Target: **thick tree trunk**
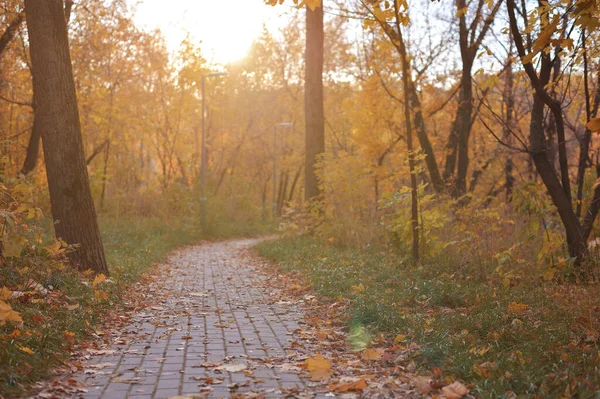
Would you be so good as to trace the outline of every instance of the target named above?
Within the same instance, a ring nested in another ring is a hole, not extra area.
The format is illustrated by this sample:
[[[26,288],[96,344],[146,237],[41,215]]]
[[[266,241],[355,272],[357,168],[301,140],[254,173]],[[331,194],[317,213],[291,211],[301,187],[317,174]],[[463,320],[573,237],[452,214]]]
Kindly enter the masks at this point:
[[[305,164],[305,199],[309,200],[318,196],[320,192],[316,166],[320,156],[325,150],[324,129],[325,125],[324,114],[323,85],[323,61],[324,43],[323,10],[322,6],[312,10],[306,6],[306,43],[305,58],[306,62],[305,83],[305,133],[306,137]]]
[[[64,12],[61,0],[25,0],[25,6],[31,57],[34,90],[35,94],[38,120],[43,127],[42,138],[51,203],[56,235],[71,245],[79,245],[78,249],[69,255],[73,265],[82,270],[91,269],[97,273],[108,273],[102,242],[97,223],[96,214],[90,188],[83,147],[74,80],[68,44],[67,30]]]

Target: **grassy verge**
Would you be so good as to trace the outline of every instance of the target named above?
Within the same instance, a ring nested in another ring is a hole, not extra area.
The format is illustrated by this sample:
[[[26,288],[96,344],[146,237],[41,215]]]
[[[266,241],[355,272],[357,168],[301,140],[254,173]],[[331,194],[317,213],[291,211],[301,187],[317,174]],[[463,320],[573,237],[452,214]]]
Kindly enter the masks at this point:
[[[30,248],[22,259],[0,269],[0,289],[6,287],[13,292],[23,292],[20,298],[8,297],[3,299],[22,319],[22,323],[8,321],[0,326],[0,397],[15,397],[23,394],[31,383],[48,376],[51,368],[66,360],[73,345],[87,337],[93,326],[101,321],[103,315],[117,305],[121,296],[130,284],[138,280],[149,266],[164,259],[165,255],[175,248],[205,239],[215,239],[254,235],[269,231],[267,226],[256,224],[223,224],[211,227],[207,234],[202,234],[197,224],[186,221],[169,221],[145,218],[103,218],[100,224],[111,275],[109,280],[95,285],[93,277],[73,271],[62,263],[51,259],[41,245]]]
[[[445,377],[462,379],[475,385],[471,392],[482,397],[571,397],[590,398],[600,394],[600,348],[599,333],[600,289],[596,286],[558,285],[542,281],[505,286],[502,281],[481,277],[486,274],[462,270],[443,256],[416,268],[401,258],[393,255],[326,246],[308,238],[286,238],[262,243],[258,247],[261,254],[278,262],[283,269],[299,271],[320,295],[337,299],[346,298],[352,302],[349,329],[370,333],[405,334],[422,348],[414,359],[421,371],[440,368]],[[477,265],[481,268],[493,269],[493,265]],[[365,334],[350,334],[364,339]]]

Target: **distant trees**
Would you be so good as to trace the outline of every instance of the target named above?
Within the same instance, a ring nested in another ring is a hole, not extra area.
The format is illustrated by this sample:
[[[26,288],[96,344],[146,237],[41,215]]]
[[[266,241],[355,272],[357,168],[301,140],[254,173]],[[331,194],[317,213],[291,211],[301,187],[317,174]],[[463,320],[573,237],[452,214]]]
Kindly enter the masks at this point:
[[[70,254],[71,261],[79,270],[91,269],[98,273],[108,274],[106,262],[90,188],[83,147],[75,87],[68,42],[66,23],[62,0],[37,1],[33,0],[25,0],[25,8],[32,67],[34,96],[36,103],[36,121],[40,126],[56,236],[71,245],[78,245],[78,250]]]

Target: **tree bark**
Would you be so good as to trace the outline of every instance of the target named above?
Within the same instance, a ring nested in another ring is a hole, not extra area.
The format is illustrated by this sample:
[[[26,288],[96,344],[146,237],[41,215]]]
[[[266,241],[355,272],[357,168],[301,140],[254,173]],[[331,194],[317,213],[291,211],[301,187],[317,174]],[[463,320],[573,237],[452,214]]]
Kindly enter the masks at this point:
[[[325,126],[324,113],[323,84],[324,39],[323,16],[323,7],[321,6],[313,10],[306,6],[306,41],[305,58],[306,62],[305,81],[305,140],[306,144],[305,157],[305,200],[311,200],[321,194],[319,186],[317,171],[317,165],[320,155],[324,153],[325,149],[324,130]]]
[[[32,66],[33,84],[36,102],[38,122],[43,126],[42,139],[51,204],[56,236],[64,240],[69,244],[79,246],[77,250],[69,254],[70,259],[74,266],[82,270],[91,269],[97,273],[108,273],[107,266],[90,188],[83,147],[74,80],[68,44],[67,29],[62,0],[49,0],[43,1],[25,0],[25,6]]]
[[[410,72],[409,62],[405,47],[400,53],[402,73],[402,78],[404,93],[404,112],[408,160],[411,188],[411,217],[412,239],[412,258],[414,264],[418,264],[420,260],[420,246],[418,197],[418,189],[416,173],[416,163],[412,140],[412,130],[410,100],[410,80],[409,76]],[[398,4],[396,1],[394,4],[396,16],[396,30],[399,38],[402,40],[403,37],[400,25]]]

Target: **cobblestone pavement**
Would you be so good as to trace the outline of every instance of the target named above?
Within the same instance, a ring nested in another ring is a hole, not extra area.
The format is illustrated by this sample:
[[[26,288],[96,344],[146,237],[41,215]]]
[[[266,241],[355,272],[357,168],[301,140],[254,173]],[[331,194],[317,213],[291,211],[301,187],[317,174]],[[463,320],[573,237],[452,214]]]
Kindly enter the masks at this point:
[[[99,399],[140,398],[168,398],[179,396],[217,398],[277,398],[292,394],[296,397],[325,397],[325,394],[311,394],[310,382],[301,379],[299,369],[286,362],[295,331],[301,328],[302,310],[294,305],[276,298],[264,285],[266,277],[257,272],[257,260],[248,255],[248,248],[255,244],[257,240],[237,240],[225,242],[211,243],[186,249],[174,254],[160,270],[153,284],[139,287],[157,298],[155,304],[134,315],[119,337],[107,343],[106,349],[93,351],[91,359],[84,365],[84,373],[76,378],[85,381],[88,391],[82,397]]]

